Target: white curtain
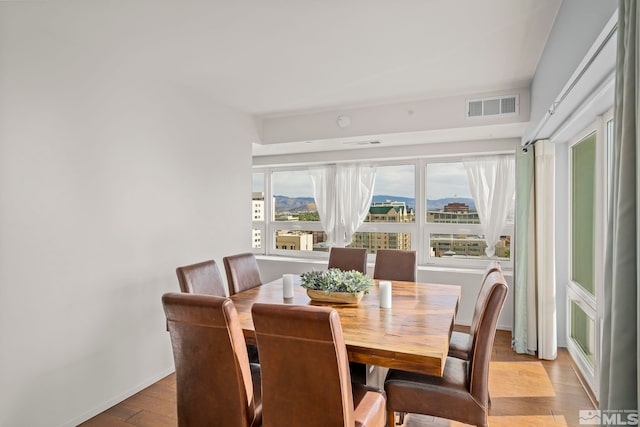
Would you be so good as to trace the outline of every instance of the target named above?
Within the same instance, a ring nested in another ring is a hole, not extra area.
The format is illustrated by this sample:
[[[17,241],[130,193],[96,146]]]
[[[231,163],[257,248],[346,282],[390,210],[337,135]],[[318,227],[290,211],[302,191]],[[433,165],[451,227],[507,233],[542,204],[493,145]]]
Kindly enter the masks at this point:
[[[332,246],[344,247],[350,243],[355,232],[364,221],[368,212],[372,199],[375,180],[375,167],[349,164],[309,169],[312,179],[314,196],[322,225],[327,235],[327,245]]]
[[[535,162],[534,180],[535,216],[535,283],[531,284],[537,295],[537,300],[531,300],[531,309],[537,311],[537,349],[539,358],[553,360],[557,355],[557,338],[555,260],[555,145],[548,140],[541,140],[534,145]]]
[[[555,261],[555,146],[547,140],[540,140],[526,152],[519,153],[517,157],[516,256],[514,267],[514,310],[513,349],[519,353],[538,354],[538,358],[553,360],[557,355],[557,337]]]
[[[489,258],[495,255],[495,244],[498,242],[513,200],[515,192],[514,176],[515,172],[515,161],[514,156],[498,156],[484,157],[476,159],[464,159],[464,164],[467,174],[471,192],[481,224],[487,246],[485,252]]]
[[[514,326],[512,336],[512,347],[518,353],[537,354],[537,340],[536,269],[535,201],[534,146],[525,151],[519,150],[516,156],[516,213],[515,242],[516,248],[514,262],[514,288],[513,292],[514,304]]]
[[[309,170],[312,182],[313,194],[320,219],[320,221],[327,236],[326,244],[329,246],[335,246],[336,198],[336,187],[335,183],[336,177],[336,166],[325,166],[327,167],[313,168]]]
[[[351,241],[353,235],[365,219],[372,201],[375,178],[375,168],[367,166],[355,165],[341,165],[337,167],[336,174],[337,213],[335,245],[342,247],[348,245]]]

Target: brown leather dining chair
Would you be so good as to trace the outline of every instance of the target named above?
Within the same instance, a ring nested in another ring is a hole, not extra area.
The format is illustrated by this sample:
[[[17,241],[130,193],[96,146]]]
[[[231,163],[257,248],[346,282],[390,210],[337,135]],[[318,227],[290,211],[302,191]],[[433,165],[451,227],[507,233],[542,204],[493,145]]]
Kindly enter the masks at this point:
[[[350,382],[347,353],[338,313],[329,307],[264,304],[257,303],[251,308],[262,365],[263,409],[263,425],[272,427],[289,426],[321,427],[330,426],[385,426],[385,401],[383,391]]]
[[[501,273],[496,271],[487,276],[491,285],[485,288],[486,296],[480,315],[477,329],[473,331],[471,351],[469,361],[451,357],[447,358],[442,377],[419,374],[391,369],[384,384],[387,395],[388,425],[393,426],[395,422],[395,412],[415,413],[453,420],[484,427],[488,426],[489,393],[488,388],[490,362],[497,321],[507,295],[507,285]]]
[[[162,301],[170,332],[176,371],[178,425],[182,427],[203,426],[238,427],[261,426],[261,402],[260,367],[249,363],[243,333],[239,323],[237,312],[231,300],[221,297],[180,293],[163,294]]]
[[[262,281],[257,261],[253,253],[244,253],[225,257],[223,259],[226,272],[229,289],[229,294],[232,295],[262,285]]]
[[[201,294],[219,296],[223,297],[226,295],[225,286],[219,268],[214,260],[209,260],[203,262],[176,268],[176,272],[181,290],[184,293]]]
[[[417,278],[417,268],[416,251],[391,250],[377,249],[376,256],[373,279],[405,281],[415,282]]]
[[[328,268],[336,268],[345,271],[349,271],[354,270],[366,274],[367,254],[367,250],[363,248],[344,248],[332,247],[329,254]]]
[[[484,302],[483,298],[486,298],[487,294],[485,287],[491,286],[488,278],[491,273],[497,271],[501,271],[501,267],[499,263],[495,261],[491,261],[487,267],[484,273],[480,290],[476,301],[469,333],[457,331],[453,331],[450,340],[448,356],[454,357],[465,360],[469,358],[472,343],[471,334],[477,329],[479,320]]]

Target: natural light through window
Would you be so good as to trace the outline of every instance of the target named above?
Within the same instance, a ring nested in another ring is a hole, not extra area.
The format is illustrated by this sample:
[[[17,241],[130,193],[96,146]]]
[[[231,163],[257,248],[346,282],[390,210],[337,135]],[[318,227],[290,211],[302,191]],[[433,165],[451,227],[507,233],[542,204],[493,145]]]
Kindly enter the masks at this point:
[[[366,248],[369,254],[374,255],[380,249],[415,250],[419,252],[419,262],[423,264],[468,265],[487,259],[485,252],[487,247],[462,158],[379,162],[370,165],[376,169],[371,202],[363,222],[352,236],[349,247]],[[268,254],[294,254],[298,256],[319,256],[330,249],[314,196],[314,181],[317,168],[336,167],[331,165],[315,165],[311,167],[256,168],[253,178],[254,252]],[[510,262],[513,221],[507,221],[495,246],[495,258]]]
[[[441,162],[439,163],[428,163],[426,167],[426,199],[425,203],[426,211],[425,221],[426,239],[429,243],[429,257],[433,259],[442,258],[455,259],[472,258],[481,259],[486,258],[485,250],[487,246],[480,226],[481,222],[471,192],[467,172],[463,162]],[[506,226],[504,233],[495,244],[495,256],[500,259],[510,259],[511,243],[511,234]]]

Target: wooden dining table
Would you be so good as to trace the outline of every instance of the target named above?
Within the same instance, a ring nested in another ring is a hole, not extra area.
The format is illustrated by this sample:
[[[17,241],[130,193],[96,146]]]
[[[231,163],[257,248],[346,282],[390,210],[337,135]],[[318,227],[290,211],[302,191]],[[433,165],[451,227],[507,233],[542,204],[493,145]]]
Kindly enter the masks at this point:
[[[394,368],[438,376],[442,376],[448,351],[450,338],[461,293],[461,286],[410,282],[392,281],[392,308],[380,308],[379,299],[379,285],[377,280],[359,304],[324,303],[313,301],[306,295],[306,289],[299,286],[300,278],[295,276],[294,297],[284,299],[282,278],[231,296],[238,312],[241,325],[247,342],[255,344],[255,332],[250,310],[254,303],[260,303],[332,306],[339,314],[348,355],[350,361],[389,368]]]

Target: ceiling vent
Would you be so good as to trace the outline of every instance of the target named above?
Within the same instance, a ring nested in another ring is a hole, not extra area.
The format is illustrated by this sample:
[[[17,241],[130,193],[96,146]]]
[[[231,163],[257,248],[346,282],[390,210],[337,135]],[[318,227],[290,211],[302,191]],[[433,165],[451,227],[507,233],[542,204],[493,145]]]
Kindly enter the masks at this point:
[[[496,97],[491,97],[469,100],[466,101],[466,118],[512,115],[518,114],[519,106],[519,102],[518,95],[508,95],[510,96]]]

